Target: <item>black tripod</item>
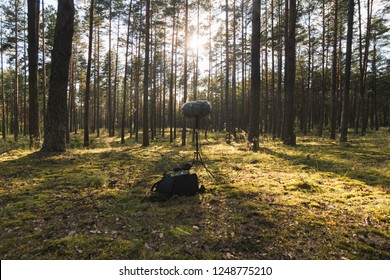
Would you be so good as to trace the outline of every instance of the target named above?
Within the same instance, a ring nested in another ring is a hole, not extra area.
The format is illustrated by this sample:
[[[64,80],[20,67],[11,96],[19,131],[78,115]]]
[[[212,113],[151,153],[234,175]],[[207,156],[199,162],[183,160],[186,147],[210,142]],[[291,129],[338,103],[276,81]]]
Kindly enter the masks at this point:
[[[200,151],[199,146],[199,117],[196,117],[195,120],[195,141],[196,149],[194,153],[194,158],[192,164],[195,165],[195,163],[200,163],[211,176],[215,179],[216,179],[214,175],[212,173],[206,166],[203,161]]]

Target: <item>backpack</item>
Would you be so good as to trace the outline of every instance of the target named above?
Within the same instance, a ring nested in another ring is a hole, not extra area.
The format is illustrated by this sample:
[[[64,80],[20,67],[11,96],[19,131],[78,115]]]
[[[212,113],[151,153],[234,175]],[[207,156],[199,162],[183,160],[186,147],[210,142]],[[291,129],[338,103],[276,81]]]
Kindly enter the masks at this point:
[[[172,194],[173,192],[173,181],[171,175],[164,173],[162,179],[154,184],[151,189],[151,192],[156,192],[166,194]]]
[[[152,186],[151,191],[153,193],[155,192],[167,195],[190,196],[195,195],[205,189],[203,188],[199,189],[198,178],[196,174],[180,173],[176,175],[176,174],[172,176],[168,174],[164,173],[163,178]]]

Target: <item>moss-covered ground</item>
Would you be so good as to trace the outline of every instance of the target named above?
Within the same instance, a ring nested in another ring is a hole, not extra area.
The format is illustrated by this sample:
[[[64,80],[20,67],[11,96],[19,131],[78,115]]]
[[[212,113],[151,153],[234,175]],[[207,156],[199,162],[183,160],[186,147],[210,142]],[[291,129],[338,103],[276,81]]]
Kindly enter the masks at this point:
[[[118,138],[93,138],[90,148],[83,148],[80,135],[73,136],[67,152],[62,154],[42,154],[28,149],[27,138],[16,144],[10,141],[0,141],[0,259],[390,259],[390,134],[384,130],[363,137],[351,135],[348,143],[341,146],[338,142],[312,136],[298,137],[296,147],[289,147],[265,137],[260,140],[261,151],[253,153],[245,143],[226,144],[216,135],[201,140],[203,161],[215,178],[210,175],[199,163],[191,169],[198,174],[200,181],[206,188],[206,192],[192,197],[179,197],[161,198],[150,194],[150,187],[166,172],[183,163],[192,161],[194,149],[192,143],[183,148],[178,141],[170,144],[166,139],[159,138],[146,149],[131,139],[121,146]]]

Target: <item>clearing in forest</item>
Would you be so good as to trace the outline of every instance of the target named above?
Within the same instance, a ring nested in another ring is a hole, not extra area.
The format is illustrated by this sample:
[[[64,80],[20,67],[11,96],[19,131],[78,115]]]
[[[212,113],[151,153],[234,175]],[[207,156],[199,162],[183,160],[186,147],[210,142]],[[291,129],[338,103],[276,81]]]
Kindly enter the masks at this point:
[[[203,160],[216,178],[211,177],[201,165],[193,168],[207,192],[193,197],[173,197],[169,199],[151,199],[150,187],[166,172],[181,164],[192,160],[194,147],[190,144],[183,148],[179,142],[171,144],[160,138],[146,148],[130,140],[122,146],[117,138],[94,138],[91,147],[84,148],[78,136],[74,137],[67,153],[44,155],[24,149],[22,140],[19,145],[9,142],[0,142],[0,259],[302,259],[390,259],[390,134],[383,130],[363,137],[351,136],[349,143],[341,145],[337,142],[312,136],[298,137],[296,147],[287,147],[278,142],[263,137],[260,144],[261,150],[256,153],[249,151],[245,143],[226,144],[216,136],[201,140]]]

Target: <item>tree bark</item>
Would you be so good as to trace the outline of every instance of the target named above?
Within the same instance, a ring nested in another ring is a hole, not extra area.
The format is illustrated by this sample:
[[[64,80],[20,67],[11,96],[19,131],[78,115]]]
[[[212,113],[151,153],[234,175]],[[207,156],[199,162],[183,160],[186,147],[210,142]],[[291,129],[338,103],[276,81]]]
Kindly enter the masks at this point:
[[[230,144],[231,142],[231,127],[229,105],[229,72],[230,68],[229,63],[229,15],[228,8],[229,10],[228,0],[226,0],[225,5],[225,59],[225,111],[224,118],[226,125],[226,143]]]
[[[89,124],[90,94],[91,72],[92,54],[93,34],[93,30],[94,8],[94,0],[91,0],[90,4],[89,19],[89,31],[88,54],[87,66],[86,81],[85,99],[84,106],[85,108],[84,113],[84,146],[89,146]]]
[[[188,50],[188,6],[188,0],[185,0],[185,25],[184,46],[184,92],[183,103],[187,103],[187,90],[188,92],[187,86],[188,74],[187,70]],[[182,138],[182,145],[185,146],[186,144],[186,129],[187,131],[186,124],[186,119],[185,117],[183,121]]]
[[[47,80],[46,59],[46,48],[45,27],[45,4],[44,0],[42,0],[42,73],[42,110],[43,124],[45,124],[46,116],[46,105],[47,85]]]
[[[146,9],[145,40],[145,49],[144,66],[144,70],[143,93],[143,146],[145,147],[149,146],[149,115],[148,117],[149,112],[148,108],[149,104],[148,99],[149,74],[149,67],[150,37],[150,0],[146,0]]]
[[[334,21],[333,40],[332,63],[332,80],[331,103],[331,120],[330,135],[330,139],[336,139],[336,133],[337,111],[337,102],[336,98],[337,84],[337,47],[338,37],[337,39],[338,33],[338,0],[335,0],[334,5],[334,17],[335,15]]]
[[[173,16],[172,20],[173,24],[172,26],[171,51],[170,72],[170,86],[169,91],[168,112],[168,118],[170,129],[170,142],[172,143],[174,138],[173,131],[174,126],[173,123],[173,114],[174,108],[173,104],[174,102],[173,98],[174,84],[174,53],[173,53],[175,45],[175,38],[176,18],[176,8],[175,4],[176,2],[174,0],[173,7]]]
[[[294,99],[295,91],[295,84],[296,50],[296,36],[295,32],[296,22],[296,0],[287,0],[285,7],[285,22],[286,26],[285,31],[285,114],[284,123],[283,144],[292,146],[296,145],[296,137],[294,129],[295,117]]]
[[[48,104],[47,124],[45,128],[45,136],[42,151],[51,152],[66,152],[66,147],[65,139],[66,133],[67,104],[66,100],[69,71],[69,64],[72,47],[72,40],[74,28],[74,13],[75,13],[73,0],[58,0],[58,5],[57,18],[55,32],[54,45],[52,53],[52,67],[50,80]]]
[[[15,37],[15,73],[14,106],[14,117],[13,123],[14,141],[16,142],[18,141],[19,125],[19,107],[18,109],[19,103],[19,62],[18,39],[19,30],[18,26],[19,24],[18,13],[18,8],[19,10],[18,2],[19,1],[15,0],[15,23],[14,21],[15,27],[14,35]]]
[[[121,133],[121,144],[125,144],[125,124],[126,116],[127,90],[127,86],[128,64],[129,49],[130,39],[130,26],[131,22],[132,6],[132,0],[131,0],[129,6],[128,16],[127,21],[127,29],[126,42],[125,63],[124,83],[123,86],[123,101],[122,112]]]
[[[347,135],[349,120],[349,95],[350,87],[351,65],[352,49],[353,29],[354,7],[354,0],[348,0],[348,27],[347,34],[346,55],[346,59],[345,76],[343,96],[342,112],[341,123],[341,129],[340,142],[347,142]]]
[[[259,115],[260,81],[260,0],[253,0],[252,5],[252,32],[251,55],[251,88],[250,105],[249,126],[248,139],[253,145],[254,150],[258,150],[259,140]]]
[[[2,137],[5,141],[6,137],[6,122],[5,103],[5,95],[4,76],[4,63],[3,58],[4,60],[3,54],[3,50],[1,49],[1,74],[1,88],[2,94],[1,92],[2,102]],[[3,44],[3,20],[2,15],[1,13],[0,29],[1,27],[0,34],[0,46],[4,45]]]

